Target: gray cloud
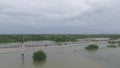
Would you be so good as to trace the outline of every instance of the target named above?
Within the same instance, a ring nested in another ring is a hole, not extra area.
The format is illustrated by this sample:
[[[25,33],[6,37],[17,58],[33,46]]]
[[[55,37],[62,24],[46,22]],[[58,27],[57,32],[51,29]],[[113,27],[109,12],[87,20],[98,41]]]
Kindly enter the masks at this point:
[[[52,33],[52,32],[54,33],[58,31],[61,31],[59,32],[57,33],[63,33],[68,31],[68,33],[78,33],[76,32],[80,30],[78,29],[82,29],[81,32],[77,32],[80,33],[89,33],[90,30],[94,32],[101,33],[96,31],[98,30],[102,30],[102,28],[98,26],[100,25],[105,27],[103,28],[108,27],[108,29],[100,32],[104,32],[103,33],[106,31],[111,32],[109,28],[112,27],[112,26],[105,26],[104,24],[110,25],[109,24],[109,22],[113,24],[111,25],[118,26],[113,23],[116,22],[116,24],[119,24],[120,20],[118,19],[120,6],[120,1],[118,0],[18,0],[1,0],[0,3],[0,27],[1,33],[28,33],[34,33],[35,29],[36,30],[35,34],[38,31],[43,29],[43,33]],[[50,32],[50,28],[57,29],[55,30],[53,30],[51,29],[51,32]],[[66,29],[67,30],[63,31],[62,30]],[[114,28],[111,30],[115,30]],[[110,17],[111,15],[111,19]],[[73,31],[70,31],[71,30]]]

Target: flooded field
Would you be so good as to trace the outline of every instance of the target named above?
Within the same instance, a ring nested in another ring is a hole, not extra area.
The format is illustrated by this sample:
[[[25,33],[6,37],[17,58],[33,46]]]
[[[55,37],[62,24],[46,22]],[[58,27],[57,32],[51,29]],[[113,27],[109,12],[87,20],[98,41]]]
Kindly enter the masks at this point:
[[[99,50],[93,51],[87,51],[83,48],[86,46],[78,45],[74,45],[70,44],[72,45],[62,45],[50,46],[44,47],[46,46],[34,47],[26,47],[25,50],[25,55],[24,60],[22,60],[21,55],[21,49],[19,48],[8,48],[0,49],[0,68],[119,68],[120,66],[120,58],[119,60],[120,56],[120,48],[108,48],[107,49],[106,44],[99,44],[100,48]],[[47,52],[47,58],[46,60],[39,63],[37,63],[32,60],[33,52],[37,51],[39,50],[43,50],[46,54]]]

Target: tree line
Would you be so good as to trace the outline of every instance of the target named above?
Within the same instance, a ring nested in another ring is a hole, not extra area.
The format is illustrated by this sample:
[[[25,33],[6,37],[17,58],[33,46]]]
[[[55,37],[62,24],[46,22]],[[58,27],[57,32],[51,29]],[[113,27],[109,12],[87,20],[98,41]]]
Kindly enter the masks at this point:
[[[77,41],[77,39],[92,38],[108,38],[115,39],[120,38],[120,34],[0,34],[0,43],[15,42],[21,42],[21,40],[28,41],[43,41],[48,40],[58,42],[72,42]]]

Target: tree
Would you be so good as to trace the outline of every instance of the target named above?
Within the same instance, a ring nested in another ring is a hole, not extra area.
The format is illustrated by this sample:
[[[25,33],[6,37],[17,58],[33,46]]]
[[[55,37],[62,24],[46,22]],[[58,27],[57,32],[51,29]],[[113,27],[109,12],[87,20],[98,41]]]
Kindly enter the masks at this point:
[[[44,52],[40,50],[41,51],[34,52],[33,56],[33,60],[36,61],[41,61],[46,59],[46,53],[44,53]]]
[[[97,50],[99,47],[95,44],[91,44],[86,47],[84,48],[87,50]]]

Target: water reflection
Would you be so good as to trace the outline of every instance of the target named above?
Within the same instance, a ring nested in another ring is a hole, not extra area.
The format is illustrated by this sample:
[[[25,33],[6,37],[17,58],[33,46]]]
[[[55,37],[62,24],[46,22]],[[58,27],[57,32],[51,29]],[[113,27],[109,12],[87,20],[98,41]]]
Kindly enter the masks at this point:
[[[46,62],[46,60],[40,61],[34,61],[33,59],[33,63],[35,67],[39,67],[43,66]]]
[[[99,50],[93,50],[89,49],[85,51],[92,52],[97,52]]]
[[[60,45],[60,56],[63,56],[63,45]]]
[[[24,58],[23,60],[22,58],[21,63],[22,68],[25,68],[26,66]]]

